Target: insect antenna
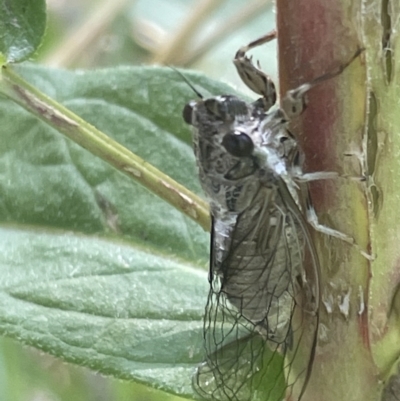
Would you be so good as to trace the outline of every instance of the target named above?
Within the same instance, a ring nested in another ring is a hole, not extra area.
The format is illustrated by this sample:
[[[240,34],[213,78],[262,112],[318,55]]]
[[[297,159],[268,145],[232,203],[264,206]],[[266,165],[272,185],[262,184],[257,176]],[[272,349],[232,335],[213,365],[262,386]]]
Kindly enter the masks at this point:
[[[200,99],[201,99],[205,98],[203,96],[194,86],[184,74],[176,68],[172,66],[168,66],[177,73],[183,80],[192,90]]]

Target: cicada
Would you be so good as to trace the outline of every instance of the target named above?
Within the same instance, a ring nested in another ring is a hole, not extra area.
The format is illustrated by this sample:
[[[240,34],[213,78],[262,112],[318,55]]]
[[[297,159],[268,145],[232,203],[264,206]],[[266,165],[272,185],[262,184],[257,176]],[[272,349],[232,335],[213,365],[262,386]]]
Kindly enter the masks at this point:
[[[194,388],[205,399],[243,401],[261,399],[278,401],[291,394],[298,399],[302,397],[311,374],[318,333],[320,298],[320,268],[318,258],[309,229],[310,223],[315,228],[349,242],[353,240],[340,232],[319,225],[309,197],[307,181],[334,177],[331,173],[304,174],[302,170],[303,155],[296,139],[288,129],[289,121],[303,112],[306,106],[306,94],[313,86],[340,73],[363,51],[359,48],[349,61],[333,71],[288,92],[283,98],[280,107],[276,105],[276,91],[273,81],[257,67],[246,54],[248,50],[272,39],[275,34],[269,34],[240,49],[236,54],[234,62],[240,76],[247,86],[262,97],[256,101],[248,103],[233,95],[223,95],[190,102],[184,107],[183,116],[186,122],[194,127],[193,142],[201,184],[210,202],[212,221],[209,281],[210,287],[204,322],[206,358],[194,375]]]

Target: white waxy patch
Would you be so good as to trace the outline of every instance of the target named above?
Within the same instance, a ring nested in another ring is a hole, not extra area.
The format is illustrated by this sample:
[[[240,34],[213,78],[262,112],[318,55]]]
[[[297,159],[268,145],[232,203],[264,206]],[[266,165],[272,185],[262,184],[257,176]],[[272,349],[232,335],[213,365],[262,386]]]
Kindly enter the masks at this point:
[[[341,312],[346,319],[348,319],[350,311],[350,301],[351,289],[349,289],[345,294],[338,297],[339,302],[338,304],[340,312]]]
[[[142,174],[139,170],[132,167],[127,167],[129,166],[125,167],[124,166],[124,171],[125,171],[130,174],[134,175],[136,177],[140,178]]]
[[[364,313],[365,309],[364,294],[362,286],[360,284],[359,289],[359,306],[358,315],[360,316]]]
[[[323,301],[323,303],[328,314],[332,314],[333,310],[333,306],[334,302],[333,301],[333,297],[331,293],[329,293],[329,294]]]

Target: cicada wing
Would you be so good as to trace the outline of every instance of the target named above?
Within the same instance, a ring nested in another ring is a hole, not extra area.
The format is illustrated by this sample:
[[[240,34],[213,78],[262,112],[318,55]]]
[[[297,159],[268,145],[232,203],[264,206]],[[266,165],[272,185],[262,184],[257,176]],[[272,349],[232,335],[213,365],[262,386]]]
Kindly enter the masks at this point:
[[[194,387],[203,398],[217,400],[252,401],[258,399],[277,401],[283,400],[285,392],[293,395],[295,399],[300,399],[306,387],[311,371],[315,350],[318,326],[319,289],[318,260],[305,222],[297,205],[288,193],[261,187],[246,211],[240,215],[229,231],[229,236],[213,232],[210,273],[210,289],[204,323],[206,358],[195,374]],[[221,253],[221,238],[227,238],[222,247]],[[309,269],[305,264],[312,264]]]
[[[318,337],[319,321],[320,295],[320,268],[318,256],[306,221],[303,214],[294,200],[291,196],[286,186],[282,181],[279,190],[279,192],[287,212],[287,218],[291,225],[297,227],[298,235],[303,240],[299,242],[302,252],[302,266],[298,280],[297,285],[293,287],[295,303],[291,319],[291,324],[292,344],[288,343],[285,352],[285,367],[286,383],[288,388],[287,392],[287,396],[291,395],[291,399],[300,400],[306,391],[308,382],[311,376],[315,356]]]
[[[268,347],[266,340],[259,333],[254,323],[247,319],[235,305],[237,300],[225,294],[223,275],[222,271],[230,259],[232,240],[236,241],[237,222],[231,228],[214,222],[211,237],[210,270],[210,289],[206,307],[204,322],[204,340],[206,355],[204,362],[199,366],[193,378],[193,387],[202,398],[219,401],[248,401],[265,400],[265,394],[271,394],[274,401],[282,399],[284,392],[284,376],[282,372],[283,360],[282,355],[275,349]]]
[[[284,377],[282,373],[284,359],[280,353],[271,351],[262,337],[256,333],[239,339],[233,340],[217,349],[199,366],[193,379],[195,390],[205,399],[224,401],[250,401],[281,400],[284,396]]]

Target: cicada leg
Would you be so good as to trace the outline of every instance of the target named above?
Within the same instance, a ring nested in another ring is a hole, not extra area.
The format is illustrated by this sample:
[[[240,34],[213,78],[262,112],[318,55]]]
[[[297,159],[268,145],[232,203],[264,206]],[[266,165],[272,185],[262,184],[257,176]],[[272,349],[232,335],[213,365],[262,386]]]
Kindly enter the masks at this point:
[[[305,109],[307,105],[307,101],[305,96],[308,91],[317,85],[325,81],[333,78],[341,74],[364,50],[363,48],[358,48],[351,58],[345,63],[340,65],[336,68],[327,73],[320,76],[308,83],[303,84],[293,90],[289,90],[286,94],[282,99],[281,103],[281,107],[285,113],[289,120],[300,115]]]
[[[328,236],[336,238],[353,246],[359,251],[361,255],[371,261],[375,260],[375,257],[362,249],[356,242],[354,238],[346,234],[319,223],[317,215],[311,200],[311,197],[307,186],[306,190],[303,194],[305,201],[305,210],[307,222],[311,225],[314,230]],[[327,180],[341,178],[353,179],[359,181],[366,179],[363,177],[352,177],[340,175],[336,172],[327,172],[321,172],[307,173],[295,176],[295,181],[300,184],[312,181]]]
[[[301,114],[305,109],[307,105],[306,97],[306,93],[315,86],[325,81],[333,78],[341,74],[361,53],[364,49],[359,47],[351,58],[345,63],[308,83],[300,85],[298,88],[288,91],[282,100],[281,107],[289,120]],[[353,237],[319,223],[317,215],[308,194],[307,198],[306,213],[307,221],[315,230],[324,234],[341,240],[355,247],[363,256],[369,260],[375,260],[373,256],[361,249]],[[331,172],[317,172],[304,174],[294,177],[298,182],[305,182],[318,180],[333,179],[340,177],[339,173]],[[362,181],[364,177],[346,177],[344,178],[350,178]]]
[[[266,111],[275,104],[277,96],[275,85],[269,76],[262,71],[259,67],[254,65],[251,57],[247,57],[246,54],[249,50],[266,43],[276,38],[278,33],[274,30],[259,38],[240,48],[237,52],[233,61],[242,80],[252,91],[263,96],[262,100],[264,109]],[[364,50],[363,48],[358,48],[351,58],[345,63],[340,65],[333,70],[316,78],[311,82],[300,85],[298,88],[288,91],[281,101],[281,107],[289,120],[301,114],[305,109],[307,104],[305,96],[308,91],[315,86],[325,81],[333,78],[341,74]]]
[[[275,104],[277,96],[275,86],[270,77],[252,63],[251,57],[247,57],[246,54],[249,50],[268,42],[276,38],[276,30],[274,30],[256,40],[251,42],[247,45],[240,48],[237,52],[233,61],[242,80],[252,91],[262,96],[263,107],[266,112],[269,109]]]

